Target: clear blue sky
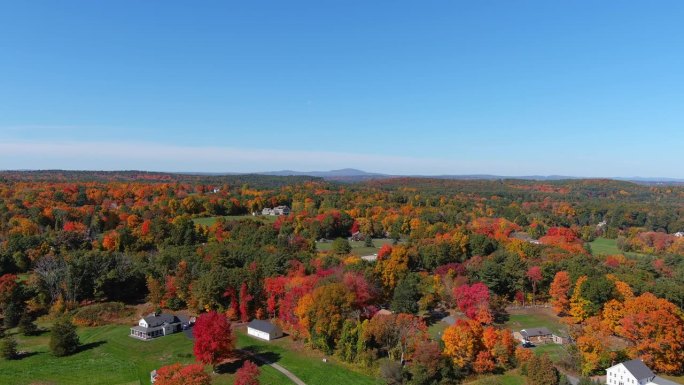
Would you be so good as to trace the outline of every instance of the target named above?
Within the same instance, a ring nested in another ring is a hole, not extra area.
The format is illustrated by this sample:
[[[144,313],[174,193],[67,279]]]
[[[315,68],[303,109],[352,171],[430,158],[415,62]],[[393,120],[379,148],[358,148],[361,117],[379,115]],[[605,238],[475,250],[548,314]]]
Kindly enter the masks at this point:
[[[684,1],[200,1],[23,1],[0,0],[0,169],[138,169],[168,171],[258,171],[284,169],[310,170],[355,167],[370,171],[407,174],[463,174],[484,173],[508,175],[553,174],[584,176],[684,176]]]

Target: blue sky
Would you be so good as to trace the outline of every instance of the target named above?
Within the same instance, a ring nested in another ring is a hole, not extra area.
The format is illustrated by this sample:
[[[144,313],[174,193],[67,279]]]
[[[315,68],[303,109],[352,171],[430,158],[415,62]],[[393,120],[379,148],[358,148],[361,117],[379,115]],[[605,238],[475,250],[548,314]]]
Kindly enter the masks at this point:
[[[684,176],[681,157],[684,131],[684,1],[244,1],[47,1],[0,1],[0,169],[138,169],[168,171],[257,171],[286,169],[309,170],[355,167],[370,171],[404,174],[466,174],[485,173],[507,175],[552,174],[583,176]]]

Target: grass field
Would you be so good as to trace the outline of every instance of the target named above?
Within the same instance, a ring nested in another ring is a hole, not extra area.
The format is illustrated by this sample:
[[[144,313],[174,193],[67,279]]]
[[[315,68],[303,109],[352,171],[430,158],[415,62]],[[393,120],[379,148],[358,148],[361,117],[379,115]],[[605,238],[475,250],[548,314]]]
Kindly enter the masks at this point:
[[[486,384],[507,385],[523,385],[525,382],[525,377],[517,373],[517,371],[510,371],[500,375],[494,375],[485,377],[480,379],[473,382],[466,382],[466,385],[482,385]]]
[[[353,247],[351,253],[358,256],[362,256],[371,255],[377,253],[382,246],[386,244],[391,244],[394,240],[385,238],[383,239],[373,239],[373,247],[366,247],[364,241],[350,241],[350,245]],[[316,245],[318,251],[327,251],[331,250],[332,246],[332,241],[328,242],[317,242]]]
[[[258,352],[268,357],[273,357],[277,359],[277,363],[288,369],[308,385],[347,384],[372,385],[378,385],[382,383],[373,377],[353,370],[331,360],[326,363],[322,361],[323,356],[317,352],[309,351],[296,351],[288,337],[268,342],[257,340],[248,336],[242,331],[237,331],[237,345],[244,349]]]
[[[504,325],[506,327],[514,331],[526,328],[539,327],[546,327],[553,332],[563,332],[566,330],[565,326],[561,323],[559,318],[550,313],[547,309],[530,308],[530,309],[517,310],[511,311],[509,319]]]
[[[29,352],[22,360],[0,361],[0,384],[22,385],[43,382],[58,385],[148,385],[150,371],[175,362],[188,363],[194,362],[192,351],[192,341],[180,333],[148,341],[139,341],[128,336],[129,328],[120,324],[91,328],[79,328],[79,336],[84,346],[81,351],[71,356],[59,358],[52,356],[48,349],[49,333],[31,337],[18,336],[19,350]],[[377,384],[373,378],[334,363],[323,363],[315,353],[289,351],[287,339],[272,343],[260,342],[237,332],[237,347],[263,353],[301,378],[309,385],[334,383]],[[271,367],[261,365],[261,384],[290,385],[291,381]],[[229,366],[226,373],[214,376],[213,384],[228,385],[233,383],[234,372],[241,363]]]
[[[618,249],[617,245],[617,241],[614,239],[601,238],[597,238],[590,243],[592,254],[597,255],[608,255],[623,254],[627,256],[634,257],[642,257],[647,255],[637,253],[629,252],[624,252]]]
[[[277,216],[263,216],[241,215],[237,215],[235,216],[220,216],[197,218],[193,219],[194,223],[206,226],[210,226],[214,224],[219,218],[223,218],[228,221],[234,221],[242,219],[246,219],[258,221],[266,223],[273,223],[277,220]]]

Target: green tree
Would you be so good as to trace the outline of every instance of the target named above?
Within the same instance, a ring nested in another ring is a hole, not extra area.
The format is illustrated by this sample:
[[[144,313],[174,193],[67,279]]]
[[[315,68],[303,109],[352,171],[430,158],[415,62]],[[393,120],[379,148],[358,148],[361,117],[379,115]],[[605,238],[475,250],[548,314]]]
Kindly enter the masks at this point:
[[[36,334],[37,330],[37,326],[34,322],[33,318],[28,312],[24,312],[20,319],[18,327],[20,332],[25,336],[30,336]]]
[[[0,340],[0,356],[7,360],[16,359],[18,356],[17,347],[17,343],[14,337],[9,336]]]
[[[58,357],[66,356],[75,353],[78,349],[80,345],[79,337],[76,332],[76,328],[68,317],[62,317],[55,322],[51,330],[51,336],[49,344],[50,349],[53,354]]]
[[[420,278],[416,273],[411,273],[401,280],[395,289],[391,305],[391,310],[398,313],[405,313],[416,314],[419,309],[418,301],[421,299],[420,286]]]
[[[352,248],[348,240],[343,238],[338,238],[333,241],[332,245],[332,249],[335,254],[341,255],[348,254],[351,252]]]

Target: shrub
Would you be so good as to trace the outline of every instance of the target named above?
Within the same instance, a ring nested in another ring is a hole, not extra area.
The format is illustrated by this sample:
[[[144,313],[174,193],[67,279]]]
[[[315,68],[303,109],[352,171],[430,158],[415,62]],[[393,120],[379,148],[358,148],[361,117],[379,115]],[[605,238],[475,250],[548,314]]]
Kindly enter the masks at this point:
[[[3,358],[9,360],[18,358],[17,345],[16,340],[12,337],[4,337],[0,342],[0,356]]]
[[[53,354],[58,357],[65,356],[75,353],[78,349],[80,344],[79,338],[76,332],[76,328],[69,318],[63,317],[55,322],[51,330],[51,336],[49,346]]]
[[[106,303],[100,303],[81,308],[74,314],[73,320],[76,325],[81,326],[100,326],[107,323],[114,318],[119,318],[126,314],[126,309],[124,303],[114,302],[108,302]]]
[[[34,322],[33,318],[28,312],[24,312],[19,321],[18,327],[20,332],[25,336],[30,336],[36,334],[38,328]]]

